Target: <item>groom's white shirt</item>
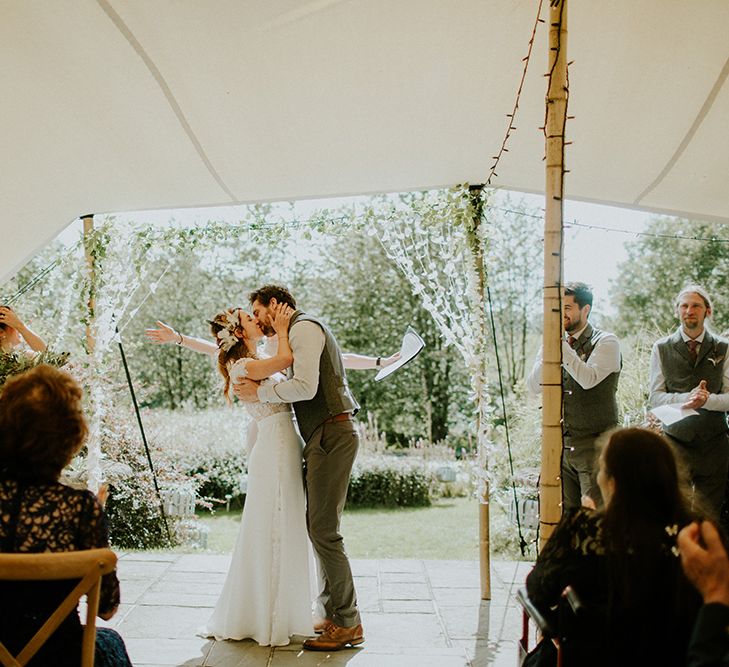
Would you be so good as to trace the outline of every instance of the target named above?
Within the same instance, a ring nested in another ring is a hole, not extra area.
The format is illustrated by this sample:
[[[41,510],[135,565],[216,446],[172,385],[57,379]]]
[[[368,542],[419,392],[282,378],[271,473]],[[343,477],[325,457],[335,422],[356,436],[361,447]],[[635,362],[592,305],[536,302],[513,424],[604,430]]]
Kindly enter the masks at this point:
[[[320,326],[313,322],[304,320],[293,324],[289,332],[289,343],[294,357],[292,378],[273,385],[260,385],[257,392],[259,401],[263,403],[291,403],[299,401],[312,399],[316,394],[318,388],[320,359],[325,346],[325,336]]]

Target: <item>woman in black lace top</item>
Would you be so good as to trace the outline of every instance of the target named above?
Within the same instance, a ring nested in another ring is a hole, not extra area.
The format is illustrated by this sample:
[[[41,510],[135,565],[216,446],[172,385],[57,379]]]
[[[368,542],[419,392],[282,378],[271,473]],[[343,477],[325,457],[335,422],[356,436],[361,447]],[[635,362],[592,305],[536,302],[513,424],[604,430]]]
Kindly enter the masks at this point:
[[[571,641],[591,646],[590,665],[684,665],[690,633],[701,601],[684,576],[679,562],[676,541],[678,531],[693,520],[697,514],[683,489],[673,451],[664,438],[651,431],[634,428],[614,431],[600,457],[598,480],[606,506],[599,512],[583,508],[566,513],[540,554],[526,582],[529,596],[539,609],[551,616],[564,588],[569,584],[576,591],[594,621],[586,632],[584,628]]]
[[[92,492],[72,489],[57,482],[60,473],[83,444],[87,434],[87,426],[81,410],[81,389],[68,374],[45,364],[9,380],[0,393],[0,551],[24,553],[62,552],[108,547],[108,525],[103,509]],[[0,590],[0,639],[13,651],[19,650],[35,632],[48,615],[73,587],[74,582],[2,582]],[[72,613],[28,665],[35,666],[52,666],[79,665],[82,629],[78,615]],[[96,665],[122,667],[130,664],[121,636],[111,629],[97,629]],[[114,572],[102,578],[98,616],[104,619],[112,618],[119,605],[119,582]]]

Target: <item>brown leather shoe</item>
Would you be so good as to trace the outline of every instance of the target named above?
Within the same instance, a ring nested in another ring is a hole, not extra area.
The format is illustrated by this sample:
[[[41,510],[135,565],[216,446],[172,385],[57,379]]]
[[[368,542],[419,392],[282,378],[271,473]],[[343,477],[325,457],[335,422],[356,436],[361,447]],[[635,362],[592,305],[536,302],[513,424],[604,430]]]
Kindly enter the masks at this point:
[[[361,624],[349,628],[338,626],[331,622],[326,629],[319,637],[306,640],[303,644],[304,649],[319,651],[338,651],[348,646],[353,647],[358,645],[364,642],[363,630]]]
[[[327,630],[327,629],[333,622],[328,619],[323,619],[314,623],[313,627],[315,634],[321,634]]]

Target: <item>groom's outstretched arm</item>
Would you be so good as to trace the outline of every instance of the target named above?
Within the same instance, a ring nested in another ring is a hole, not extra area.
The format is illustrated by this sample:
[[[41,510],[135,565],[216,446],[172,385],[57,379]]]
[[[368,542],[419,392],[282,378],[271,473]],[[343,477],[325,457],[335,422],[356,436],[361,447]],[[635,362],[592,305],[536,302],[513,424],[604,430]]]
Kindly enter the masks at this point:
[[[289,340],[293,356],[293,378],[274,385],[261,385],[258,389],[258,397],[261,402],[276,403],[291,403],[304,400],[309,400],[315,396],[318,388],[320,358],[325,346],[325,337],[321,327],[311,321],[301,321],[292,325],[289,334]]]

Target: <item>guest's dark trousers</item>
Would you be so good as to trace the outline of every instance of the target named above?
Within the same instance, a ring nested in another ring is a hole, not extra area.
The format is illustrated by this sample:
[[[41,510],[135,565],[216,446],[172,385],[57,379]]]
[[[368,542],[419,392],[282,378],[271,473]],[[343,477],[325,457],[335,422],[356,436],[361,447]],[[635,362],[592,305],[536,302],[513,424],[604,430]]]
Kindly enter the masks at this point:
[[[729,467],[729,437],[725,432],[710,440],[702,441],[697,439],[689,443],[685,443],[668,436],[666,436],[673,445],[681,460],[686,466],[695,491],[706,506],[718,519],[724,499]]]
[[[564,510],[572,509],[580,507],[582,496],[588,496],[593,499],[597,507],[602,507],[603,503],[596,476],[596,441],[600,434],[583,437],[574,437],[565,435],[561,467],[563,506]]]

